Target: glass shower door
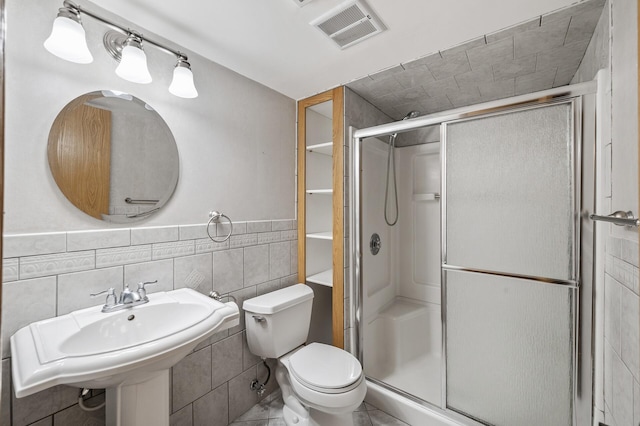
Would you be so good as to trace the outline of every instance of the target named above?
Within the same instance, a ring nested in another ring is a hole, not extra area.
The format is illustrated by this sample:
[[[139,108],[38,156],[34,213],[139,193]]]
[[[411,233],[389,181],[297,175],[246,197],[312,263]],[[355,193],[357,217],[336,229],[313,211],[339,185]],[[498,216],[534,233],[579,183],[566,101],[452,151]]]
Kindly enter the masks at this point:
[[[575,386],[575,366],[576,302],[578,285],[577,266],[577,209],[575,133],[575,100],[442,124],[444,158],[442,211],[443,261],[443,304],[445,312],[446,407],[490,425],[571,425],[573,421],[573,397]]]

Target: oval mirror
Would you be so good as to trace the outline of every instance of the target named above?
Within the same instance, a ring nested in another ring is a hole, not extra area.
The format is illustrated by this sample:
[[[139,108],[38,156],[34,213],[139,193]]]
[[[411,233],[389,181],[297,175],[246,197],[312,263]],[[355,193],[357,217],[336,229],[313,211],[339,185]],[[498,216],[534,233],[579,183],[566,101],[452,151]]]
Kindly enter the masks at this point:
[[[104,90],[85,94],[73,100],[62,109],[51,126],[48,143],[48,160],[50,169],[56,183],[67,199],[75,206],[92,217],[109,222],[124,223],[145,218],[161,209],[174,192],[178,181],[179,163],[177,147],[171,131],[160,115],[145,102],[128,94]]]

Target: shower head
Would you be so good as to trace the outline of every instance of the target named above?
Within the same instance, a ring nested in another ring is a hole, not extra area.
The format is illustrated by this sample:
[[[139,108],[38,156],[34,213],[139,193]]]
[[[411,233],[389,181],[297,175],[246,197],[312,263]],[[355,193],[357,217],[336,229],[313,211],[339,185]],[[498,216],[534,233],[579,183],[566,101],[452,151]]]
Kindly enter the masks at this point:
[[[402,121],[409,119],[412,119],[418,117],[420,114],[420,112],[416,110],[413,110],[406,114]],[[397,135],[397,133],[394,133],[389,136],[394,140],[394,142]]]
[[[421,114],[419,113],[421,112],[414,110],[406,114],[406,115],[403,119],[403,120],[412,119],[417,117]]]

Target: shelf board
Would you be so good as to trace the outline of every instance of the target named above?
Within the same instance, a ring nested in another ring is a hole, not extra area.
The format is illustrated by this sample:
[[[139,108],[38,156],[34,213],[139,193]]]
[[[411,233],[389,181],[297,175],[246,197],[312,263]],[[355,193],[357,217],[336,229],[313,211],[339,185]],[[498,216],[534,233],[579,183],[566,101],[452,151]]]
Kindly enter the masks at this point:
[[[334,192],[333,191],[332,189],[309,189],[305,191],[307,194],[312,195],[316,194],[319,195],[330,195]]]
[[[333,269],[329,269],[320,273],[309,276],[306,279],[307,282],[313,283],[330,287],[334,286],[333,285]]]
[[[332,231],[328,231],[326,232],[309,233],[305,235],[307,238],[316,239],[328,240],[332,240],[333,236]]]
[[[329,143],[324,143],[312,145],[307,146],[306,149],[308,152],[312,152],[324,155],[332,156],[333,152],[333,142],[327,142]]]

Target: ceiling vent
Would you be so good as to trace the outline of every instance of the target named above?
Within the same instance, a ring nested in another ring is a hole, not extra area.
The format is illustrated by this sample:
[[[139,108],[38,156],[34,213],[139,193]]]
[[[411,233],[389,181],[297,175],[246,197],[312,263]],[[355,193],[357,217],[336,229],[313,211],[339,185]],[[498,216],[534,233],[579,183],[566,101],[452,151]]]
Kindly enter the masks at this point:
[[[383,31],[386,29],[378,17],[371,12],[361,1],[349,1],[331,10],[309,24],[316,27],[329,37],[342,49],[349,47]]]

